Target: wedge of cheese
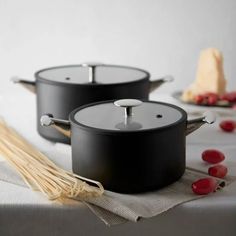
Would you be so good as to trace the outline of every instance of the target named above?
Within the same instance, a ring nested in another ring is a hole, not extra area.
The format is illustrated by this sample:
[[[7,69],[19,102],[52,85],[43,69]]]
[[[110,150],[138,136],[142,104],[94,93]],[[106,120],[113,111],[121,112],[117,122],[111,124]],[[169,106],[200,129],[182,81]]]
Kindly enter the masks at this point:
[[[224,76],[223,65],[223,57],[219,50],[214,48],[209,48],[204,50],[203,50],[200,55],[196,76],[196,78],[193,84],[183,92],[181,99],[188,102],[189,101],[194,101],[195,96],[201,94],[207,93],[208,92],[212,92],[221,95],[225,93],[226,85],[226,81]]]

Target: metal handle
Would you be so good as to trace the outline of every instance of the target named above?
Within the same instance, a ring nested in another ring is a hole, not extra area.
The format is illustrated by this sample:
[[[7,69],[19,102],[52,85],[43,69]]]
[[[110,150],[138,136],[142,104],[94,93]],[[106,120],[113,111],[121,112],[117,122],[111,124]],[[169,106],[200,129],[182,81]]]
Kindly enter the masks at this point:
[[[125,109],[125,117],[129,117],[132,116],[132,108],[138,106],[142,104],[142,101],[135,99],[120,99],[122,100],[118,100],[114,102],[114,106],[115,105],[119,107],[124,107]]]
[[[51,114],[46,114],[42,116],[41,116],[40,120],[40,124],[43,126],[52,126],[56,129],[61,133],[68,137],[70,137],[71,136],[70,121],[61,119],[54,118]]]
[[[96,83],[95,73],[97,65],[98,66],[105,65],[101,63],[82,63],[81,66],[83,67],[87,67],[89,72],[89,82],[92,83]]]
[[[166,75],[168,76],[165,76],[161,78],[156,80],[150,81],[150,86],[149,91],[151,92],[153,91],[162,85],[163,83],[170,82],[174,81],[174,77],[170,75]]]
[[[24,87],[31,92],[36,93],[36,85],[35,81],[29,81],[25,79],[21,78],[17,76],[13,76],[11,79],[12,82],[14,83],[18,83]]]
[[[203,113],[203,117],[202,117],[188,121],[187,125],[186,136],[191,133],[193,132],[202,126],[202,125],[207,124],[213,124],[215,122],[216,118],[215,113],[214,113],[210,111],[205,111],[207,112]]]

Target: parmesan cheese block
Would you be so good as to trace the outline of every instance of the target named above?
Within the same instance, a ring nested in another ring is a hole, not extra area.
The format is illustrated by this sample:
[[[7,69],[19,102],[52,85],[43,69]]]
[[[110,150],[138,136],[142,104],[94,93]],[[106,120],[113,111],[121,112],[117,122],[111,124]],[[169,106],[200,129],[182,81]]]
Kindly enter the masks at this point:
[[[196,78],[193,84],[183,92],[181,99],[188,102],[190,101],[194,101],[195,96],[201,94],[203,94],[209,92],[215,93],[219,95],[221,95],[225,93],[226,83],[225,76],[224,78],[223,63],[223,59],[222,55],[218,49],[213,48],[209,48],[204,50],[203,50],[200,55],[196,76]]]

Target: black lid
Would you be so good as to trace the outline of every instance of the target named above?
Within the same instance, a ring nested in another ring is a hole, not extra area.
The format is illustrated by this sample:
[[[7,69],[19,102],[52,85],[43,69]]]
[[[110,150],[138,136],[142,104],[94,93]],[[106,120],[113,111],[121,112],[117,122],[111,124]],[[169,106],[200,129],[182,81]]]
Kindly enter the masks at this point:
[[[101,102],[88,105],[79,108],[75,110],[71,113],[70,118],[73,122],[84,127],[97,129],[107,131],[138,131],[154,129],[166,127],[177,123],[187,119],[187,115],[185,111],[178,107],[170,104],[158,102],[150,101],[143,101],[132,99],[121,99],[123,100]]]
[[[99,84],[105,84],[126,83],[149,78],[149,73],[143,70],[131,67],[113,65],[95,64],[82,64],[78,65],[70,65],[54,67],[44,69],[36,73],[36,78],[45,82],[51,82],[71,84],[92,84],[90,83]]]

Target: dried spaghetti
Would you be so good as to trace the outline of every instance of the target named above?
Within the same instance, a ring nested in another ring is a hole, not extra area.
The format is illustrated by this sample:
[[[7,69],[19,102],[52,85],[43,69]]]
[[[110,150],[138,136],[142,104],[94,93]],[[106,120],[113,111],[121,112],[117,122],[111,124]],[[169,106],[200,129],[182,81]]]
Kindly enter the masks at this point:
[[[0,118],[0,155],[5,158],[14,169],[18,172],[25,182],[31,189],[42,192],[48,199],[62,202],[69,198],[70,199],[78,199],[83,200],[87,197],[98,196],[104,193],[103,186],[99,182],[88,179],[64,170],[56,165],[43,154],[40,152],[30,144],[12,128],[11,128]],[[96,187],[88,184],[89,183],[96,185]]]

